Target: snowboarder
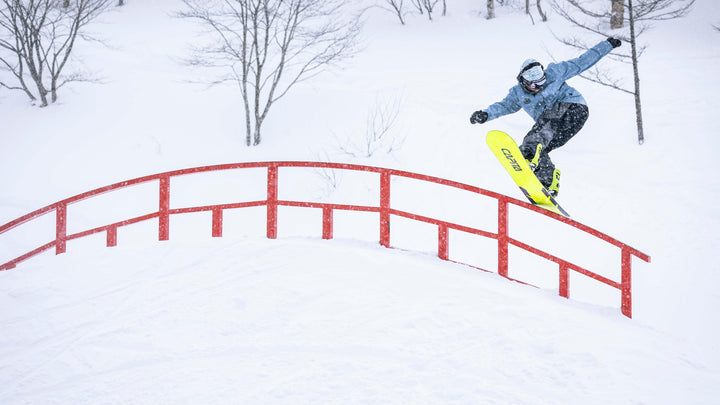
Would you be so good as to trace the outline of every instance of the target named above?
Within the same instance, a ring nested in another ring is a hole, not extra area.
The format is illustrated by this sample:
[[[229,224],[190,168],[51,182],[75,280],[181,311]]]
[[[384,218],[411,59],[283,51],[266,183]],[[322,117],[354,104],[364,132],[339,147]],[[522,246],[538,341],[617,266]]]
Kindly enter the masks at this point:
[[[586,101],[578,91],[566,83],[567,80],[587,70],[621,44],[621,40],[611,37],[596,45],[577,58],[559,63],[550,63],[546,68],[534,59],[527,59],[522,63],[520,72],[516,78],[518,83],[510,89],[508,95],[501,101],[491,105],[484,110],[475,111],[470,118],[471,124],[480,124],[523,109],[535,120],[535,124],[525,137],[519,148],[542,184],[555,196],[559,193],[560,170],[556,169],[549,156],[549,152],[562,146],[581,130],[588,117],[589,111]]]

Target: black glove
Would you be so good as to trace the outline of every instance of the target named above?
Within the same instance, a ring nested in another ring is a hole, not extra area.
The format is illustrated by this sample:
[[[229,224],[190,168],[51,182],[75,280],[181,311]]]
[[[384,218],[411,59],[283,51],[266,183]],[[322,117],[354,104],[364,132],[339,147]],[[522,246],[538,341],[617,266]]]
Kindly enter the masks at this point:
[[[471,115],[470,120],[471,124],[477,124],[477,123],[481,124],[486,122],[488,118],[488,113],[484,111],[480,110],[475,112]]]
[[[612,46],[613,48],[617,48],[621,46],[622,42],[618,39],[613,37],[608,37],[607,40]]]

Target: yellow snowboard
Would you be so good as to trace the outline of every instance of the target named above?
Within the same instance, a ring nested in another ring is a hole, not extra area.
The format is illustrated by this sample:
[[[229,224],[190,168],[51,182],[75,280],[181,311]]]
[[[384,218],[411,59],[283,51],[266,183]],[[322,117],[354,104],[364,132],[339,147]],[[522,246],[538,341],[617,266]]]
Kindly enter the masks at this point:
[[[507,134],[501,131],[492,130],[487,134],[487,144],[521,190],[530,201],[533,204],[569,218],[570,216],[557,202],[547,189],[542,185],[533,172],[513,139]]]

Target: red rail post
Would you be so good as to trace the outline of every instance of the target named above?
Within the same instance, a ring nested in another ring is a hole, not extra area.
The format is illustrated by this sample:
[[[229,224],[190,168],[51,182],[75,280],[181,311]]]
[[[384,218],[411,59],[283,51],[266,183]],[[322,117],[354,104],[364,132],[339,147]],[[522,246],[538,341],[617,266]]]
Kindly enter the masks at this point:
[[[621,291],[622,296],[621,299],[621,312],[629,318],[632,318],[632,287],[631,289],[632,279],[631,270],[632,260],[631,253],[625,245],[622,249]]]
[[[66,245],[67,223],[67,208],[66,204],[60,203],[56,208],[56,254],[66,253]]]
[[[223,210],[218,208],[212,210],[212,237],[222,237],[223,231]]]
[[[560,263],[559,278],[559,295],[565,298],[569,298],[569,271],[568,264],[564,262]]]
[[[509,264],[508,255],[508,245],[509,241],[508,232],[508,202],[504,199],[498,199],[498,274],[504,277],[508,278],[508,268]]]
[[[333,212],[332,208],[328,207],[323,207],[323,239],[333,239]]]
[[[111,226],[107,228],[106,235],[106,246],[109,247],[113,247],[117,245],[117,226]]]
[[[158,217],[159,221],[159,241],[169,240],[169,215],[170,195],[169,186],[170,180],[168,176],[164,176],[159,178],[159,213]]]
[[[267,183],[267,239],[277,239],[277,208],[278,186],[278,167],[273,165],[268,166]]]
[[[390,173],[386,171],[381,172],[380,187],[380,244],[385,247],[390,247],[390,211],[389,213],[390,205]]]
[[[440,224],[438,227],[438,255],[440,259],[445,260],[449,260],[449,254],[448,231],[448,227],[444,224]]]

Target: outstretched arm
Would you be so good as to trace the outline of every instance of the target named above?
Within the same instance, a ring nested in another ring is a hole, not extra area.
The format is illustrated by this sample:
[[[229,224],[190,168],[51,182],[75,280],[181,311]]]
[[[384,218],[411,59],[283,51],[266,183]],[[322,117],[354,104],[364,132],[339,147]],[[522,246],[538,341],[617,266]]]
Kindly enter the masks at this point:
[[[492,104],[485,110],[476,111],[472,115],[470,120],[472,124],[481,123],[498,118],[502,116],[516,112],[520,110],[521,106],[516,97],[511,89],[507,96],[502,101]]]
[[[514,93],[512,88],[507,96],[501,101],[493,104],[488,107],[486,111],[488,112],[489,116],[489,120],[495,119],[505,115],[517,112],[521,109],[521,105],[516,95]]]
[[[580,74],[594,65],[603,57],[610,53],[615,48],[621,46],[621,41],[612,37],[602,41],[578,57],[573,59],[555,64],[551,64],[558,72],[561,77],[565,80]]]
[[[487,121],[495,119],[505,115],[519,111],[521,107],[516,98],[513,94],[511,89],[511,91],[502,101],[492,104],[485,110],[476,111],[471,115],[470,122],[473,124],[479,123],[481,124]]]

